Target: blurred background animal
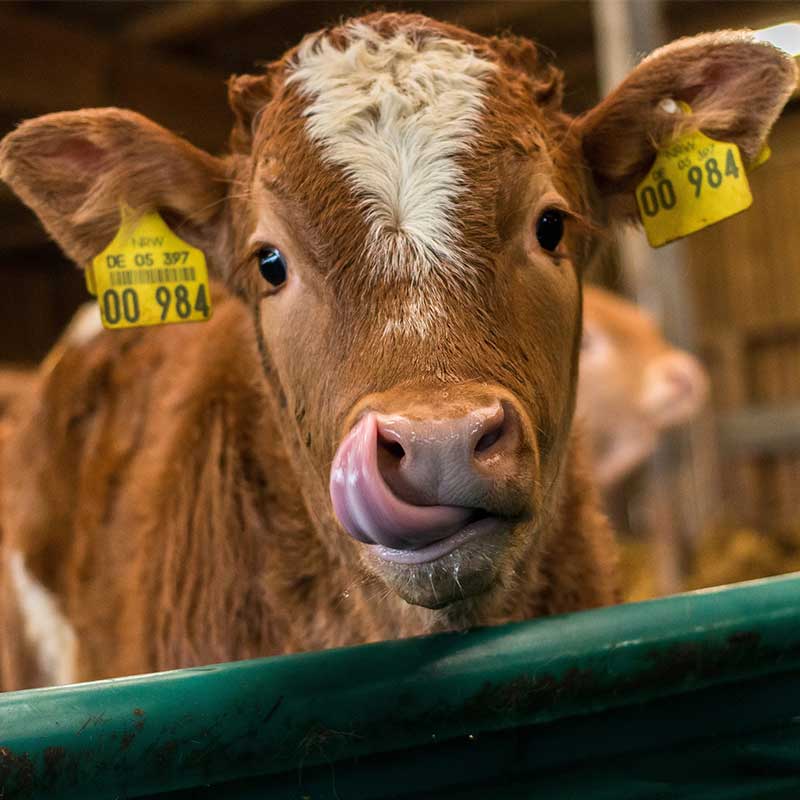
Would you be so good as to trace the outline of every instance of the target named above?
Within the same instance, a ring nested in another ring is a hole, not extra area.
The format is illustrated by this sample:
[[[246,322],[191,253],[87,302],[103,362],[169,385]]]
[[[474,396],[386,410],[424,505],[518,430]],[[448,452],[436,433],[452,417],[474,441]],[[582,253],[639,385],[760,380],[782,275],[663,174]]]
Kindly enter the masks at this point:
[[[707,398],[709,382],[705,369],[694,355],[669,344],[654,320],[645,310],[622,298],[598,287],[588,286],[584,290],[584,332],[581,346],[576,417],[581,420],[589,439],[595,479],[605,492],[614,488],[655,452],[659,437],[664,431],[686,423],[697,415]]]

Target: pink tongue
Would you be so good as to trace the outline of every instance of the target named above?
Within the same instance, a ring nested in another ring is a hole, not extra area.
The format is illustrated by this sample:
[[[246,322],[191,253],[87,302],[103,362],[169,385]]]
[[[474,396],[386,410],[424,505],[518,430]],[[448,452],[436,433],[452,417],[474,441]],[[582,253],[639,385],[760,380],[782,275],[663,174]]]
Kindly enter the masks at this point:
[[[386,484],[378,468],[377,457],[378,447],[376,417],[371,413],[363,417],[348,434],[338,449],[331,468],[330,492],[334,510],[338,519],[347,532],[357,540],[370,544],[378,544],[394,549],[417,549],[447,537],[464,527],[474,513],[469,509],[452,506],[418,506],[407,503],[398,498]]]

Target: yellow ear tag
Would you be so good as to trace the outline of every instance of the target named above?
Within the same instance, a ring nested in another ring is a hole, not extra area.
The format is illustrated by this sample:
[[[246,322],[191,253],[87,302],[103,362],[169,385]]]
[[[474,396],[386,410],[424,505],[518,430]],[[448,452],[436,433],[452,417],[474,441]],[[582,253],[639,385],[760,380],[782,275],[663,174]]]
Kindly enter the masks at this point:
[[[211,314],[211,301],[205,255],[202,251],[188,244],[173,233],[155,210],[136,217],[123,209],[121,226],[112,242],[87,266],[85,278],[88,291],[97,297],[104,328],[113,329],[208,320]]]
[[[747,209],[752,203],[752,196],[738,146],[734,143],[715,141],[698,130],[680,136],[661,149],[647,175],[637,188],[636,197],[640,215],[650,246],[657,247],[693,233]],[[681,111],[691,111],[686,104],[680,103]]]
[[[747,171],[751,172],[765,163],[771,156],[772,152],[770,147],[766,142],[757,155],[747,166]]]

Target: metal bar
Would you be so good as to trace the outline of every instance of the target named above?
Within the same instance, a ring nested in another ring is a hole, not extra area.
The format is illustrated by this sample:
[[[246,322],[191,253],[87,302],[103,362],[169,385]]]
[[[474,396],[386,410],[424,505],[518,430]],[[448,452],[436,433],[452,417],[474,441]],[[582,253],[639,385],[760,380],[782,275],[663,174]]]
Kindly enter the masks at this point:
[[[673,797],[709,800],[763,800],[777,789],[792,800],[800,796],[800,732],[786,720],[786,709],[800,706],[800,673],[788,673],[742,684],[720,686],[599,713],[422,746],[283,773],[153,796],[146,800],[207,800],[224,796],[227,800],[296,800],[301,797],[316,800],[444,800],[448,798],[579,798],[586,800],[630,798],[660,800]]]
[[[521,726],[540,726],[587,714],[594,717],[633,705],[743,681],[799,672],[800,666],[800,576],[794,575],[715,590],[477,631],[200,668],[72,686],[0,695],[0,798],[82,798],[134,797],[322,766],[350,759],[503,732],[512,735]],[[796,702],[788,694],[773,712],[788,719],[800,713],[800,690]]]
[[[722,447],[727,451],[736,451],[746,453],[779,455],[797,453],[800,448],[800,406],[787,406],[778,408],[748,408],[723,415],[719,422],[719,433]]]

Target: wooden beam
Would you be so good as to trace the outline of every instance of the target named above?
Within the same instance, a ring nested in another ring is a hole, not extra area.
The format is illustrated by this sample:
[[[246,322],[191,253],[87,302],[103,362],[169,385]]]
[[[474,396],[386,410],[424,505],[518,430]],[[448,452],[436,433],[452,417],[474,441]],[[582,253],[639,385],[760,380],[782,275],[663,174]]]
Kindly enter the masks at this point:
[[[0,99],[5,109],[10,108],[27,113],[42,113],[55,110],[102,105],[107,93],[107,68],[113,48],[109,41],[74,31],[59,23],[40,16],[16,13],[3,8],[0,14]]]
[[[187,136],[194,144],[217,151],[224,146],[231,121],[225,99],[225,74],[195,66],[154,53],[143,46],[115,43],[42,17],[5,10],[0,7],[0,99],[5,111],[12,111],[22,117],[63,110],[109,105],[126,106],[152,117],[156,121]]]
[[[527,36],[551,47],[576,44],[576,39],[585,40],[586,45],[591,48],[591,8],[588,0],[539,0],[535,2],[515,0],[500,0],[499,2],[445,3],[443,15],[474,31],[490,34],[509,29],[518,34]],[[452,14],[446,11],[452,7]]]
[[[793,454],[800,452],[800,404],[777,408],[749,408],[723,415],[719,422],[719,430],[722,447],[727,451],[742,454],[770,455]]]
[[[212,2],[192,0],[192,2],[166,4],[138,16],[123,30],[122,38],[134,43],[152,45],[171,43],[202,36],[266,12],[278,6],[286,4],[287,0],[227,0],[227,2]]]

